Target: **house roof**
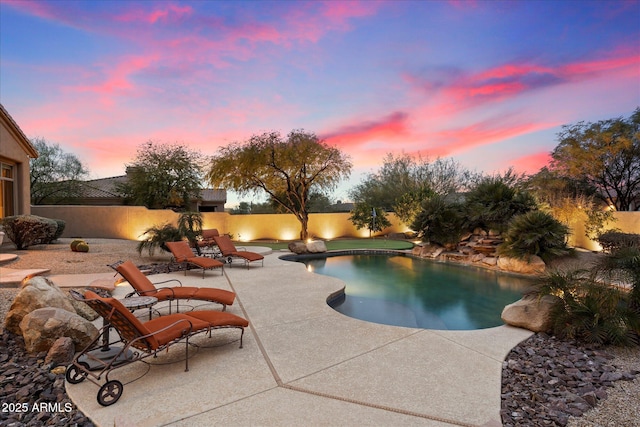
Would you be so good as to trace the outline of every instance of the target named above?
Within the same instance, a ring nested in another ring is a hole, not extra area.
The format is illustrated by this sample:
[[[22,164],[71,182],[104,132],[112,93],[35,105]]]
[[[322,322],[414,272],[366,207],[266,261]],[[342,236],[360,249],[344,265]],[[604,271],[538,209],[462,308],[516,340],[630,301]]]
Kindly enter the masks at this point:
[[[200,194],[203,202],[221,202],[226,203],[227,199],[226,189],[203,189]]]
[[[7,124],[10,130],[14,135],[19,144],[20,144],[29,157],[33,158],[37,158],[38,154],[35,148],[21,129],[15,121],[0,102],[0,116]]]
[[[127,183],[127,175],[118,176],[84,181],[80,183],[80,187],[78,190],[78,197],[91,198],[115,198],[122,197],[122,194],[117,191],[117,184]]]

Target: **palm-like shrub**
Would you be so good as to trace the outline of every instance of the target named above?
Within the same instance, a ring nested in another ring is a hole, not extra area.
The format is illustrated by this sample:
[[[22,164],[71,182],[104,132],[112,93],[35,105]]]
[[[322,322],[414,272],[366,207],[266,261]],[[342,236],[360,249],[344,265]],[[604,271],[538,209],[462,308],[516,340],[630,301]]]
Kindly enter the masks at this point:
[[[539,279],[536,292],[540,297],[544,295],[553,295],[557,297],[557,301],[550,314],[553,326],[553,333],[560,338],[581,340],[588,343],[601,345],[605,344],[624,345],[637,344],[637,337],[636,333],[640,319],[639,314],[629,308],[629,301],[627,293],[616,288],[597,281],[585,270],[574,270],[569,272],[551,271]]]
[[[444,197],[436,195],[428,199],[423,203],[422,210],[416,217],[414,221],[411,225],[411,228],[416,231],[425,239],[432,243],[436,243],[445,246],[449,246],[456,245],[465,231],[466,222],[463,212],[463,207],[459,203],[447,201]]]
[[[160,226],[154,226],[146,230],[141,236],[147,236],[137,244],[137,250],[140,255],[145,249],[148,250],[150,256],[153,256],[156,250],[160,249],[169,253],[169,250],[164,243],[169,242],[180,241],[183,237],[181,232],[174,226],[170,224],[165,224]]]
[[[615,250],[604,257],[595,268],[596,273],[602,278],[611,282],[626,283],[631,284],[632,287],[629,296],[629,304],[631,308],[640,314],[640,247],[634,246],[628,246]]]
[[[516,189],[514,185],[509,185],[502,177],[490,177],[483,180],[466,194],[465,199],[466,214],[472,229],[479,227],[485,230],[495,230],[500,232],[504,231],[509,220],[515,216],[530,211],[536,207],[535,199],[529,192]]]
[[[498,248],[498,253],[520,259],[528,259],[531,255],[536,255],[547,261],[555,257],[563,256],[572,253],[566,244],[566,239],[569,229],[549,214],[536,210],[516,216],[509,222],[507,230],[503,235],[504,241]]]
[[[202,214],[198,212],[184,212],[179,216],[178,223],[178,229],[181,235],[189,241],[192,247],[196,248],[199,256],[200,254],[200,249],[197,243],[198,237],[202,235],[202,231],[203,223]]]

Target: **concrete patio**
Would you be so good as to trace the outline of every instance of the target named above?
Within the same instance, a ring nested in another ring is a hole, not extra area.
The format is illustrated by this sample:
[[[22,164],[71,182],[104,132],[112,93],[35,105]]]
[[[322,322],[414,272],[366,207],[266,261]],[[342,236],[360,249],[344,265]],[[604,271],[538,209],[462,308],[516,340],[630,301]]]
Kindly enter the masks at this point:
[[[511,348],[531,335],[529,331],[505,326],[477,331],[442,331],[405,328],[368,323],[339,314],[326,304],[327,297],[343,288],[344,284],[336,279],[307,272],[303,264],[280,260],[275,252],[266,256],[263,266],[225,268],[225,276],[209,271],[205,279],[195,271],[152,276],[154,282],[177,277],[185,286],[218,287],[236,291],[238,300],[227,310],[248,319],[251,323],[244,336],[244,348],[240,349],[236,330],[217,330],[210,339],[204,335],[192,340],[200,346],[189,360],[190,371],[184,373],[184,347],[176,346],[156,359],[147,359],[152,365],[138,363],[116,370],[110,378],[122,381],[125,390],[119,401],[110,407],[101,407],[96,400],[98,387],[89,381],[76,385],[67,384],[68,393],[77,406],[99,426],[109,426],[314,425],[395,425],[454,426],[500,426],[501,363]],[[80,276],[51,276],[59,286],[77,286],[89,280]],[[131,290],[125,282],[117,286],[113,295],[120,298]],[[196,309],[217,309],[217,305],[195,302]]]

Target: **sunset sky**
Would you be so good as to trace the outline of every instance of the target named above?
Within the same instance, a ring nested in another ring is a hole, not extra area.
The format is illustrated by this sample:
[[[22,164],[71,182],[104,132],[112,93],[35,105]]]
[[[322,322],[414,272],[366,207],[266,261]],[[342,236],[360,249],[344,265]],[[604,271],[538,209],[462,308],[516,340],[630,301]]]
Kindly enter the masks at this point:
[[[332,198],[347,200],[347,190],[359,182],[364,173],[376,171],[386,153],[420,154],[423,158],[452,157],[469,169],[491,173],[513,167],[520,172],[534,173],[547,163],[562,125],[629,116],[640,103],[640,1],[233,1],[28,1],[0,0],[0,101],[29,138],[41,137],[80,157],[93,178],[121,175],[143,142],[183,143],[207,155],[214,155],[218,147],[247,139],[253,134],[276,130],[285,135],[294,128],[311,131],[351,156],[354,166],[351,181],[344,183]]]

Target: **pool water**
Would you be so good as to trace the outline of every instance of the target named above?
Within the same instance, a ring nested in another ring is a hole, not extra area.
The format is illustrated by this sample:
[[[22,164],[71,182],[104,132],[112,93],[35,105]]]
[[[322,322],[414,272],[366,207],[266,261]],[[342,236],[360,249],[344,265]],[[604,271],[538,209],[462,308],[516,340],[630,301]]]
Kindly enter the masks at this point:
[[[446,330],[469,330],[493,327],[503,324],[500,317],[503,307],[521,298],[523,292],[532,284],[530,279],[504,274],[489,270],[442,263],[405,256],[387,255],[346,255],[300,260],[306,264],[309,271],[338,278],[346,283],[345,296],[329,302],[334,309],[348,316],[371,322],[400,326]]]

